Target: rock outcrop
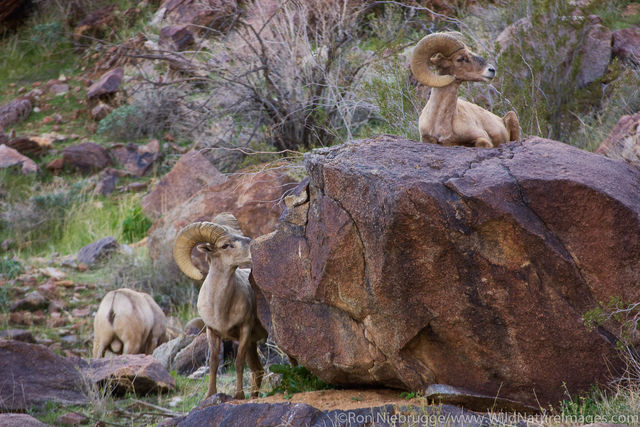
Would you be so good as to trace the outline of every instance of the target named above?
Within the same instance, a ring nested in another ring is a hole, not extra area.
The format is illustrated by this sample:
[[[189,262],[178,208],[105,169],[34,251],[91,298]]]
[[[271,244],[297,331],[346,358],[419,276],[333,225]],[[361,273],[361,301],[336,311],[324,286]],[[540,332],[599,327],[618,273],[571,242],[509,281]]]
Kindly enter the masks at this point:
[[[23,411],[31,407],[39,407],[50,401],[66,404],[81,404],[86,403],[88,399],[85,393],[85,380],[73,362],[57,355],[45,346],[32,344],[11,340],[0,340],[0,408],[4,411]]]
[[[537,406],[560,401],[566,393],[589,389],[593,383],[606,381],[617,366],[616,324],[588,331],[581,315],[615,295],[629,302],[640,299],[640,237],[640,172],[626,163],[591,154],[558,142],[535,138],[489,150],[438,146],[385,136],[315,151],[305,156],[310,182],[285,200],[287,207],[276,232],[258,239],[252,246],[253,270],[259,301],[268,306],[260,315],[279,347],[325,381],[340,384],[375,384],[421,391],[435,382]]]
[[[640,168],[640,112],[632,115],[626,115],[622,116],[610,134],[594,152],[601,154],[614,159],[623,159]]]

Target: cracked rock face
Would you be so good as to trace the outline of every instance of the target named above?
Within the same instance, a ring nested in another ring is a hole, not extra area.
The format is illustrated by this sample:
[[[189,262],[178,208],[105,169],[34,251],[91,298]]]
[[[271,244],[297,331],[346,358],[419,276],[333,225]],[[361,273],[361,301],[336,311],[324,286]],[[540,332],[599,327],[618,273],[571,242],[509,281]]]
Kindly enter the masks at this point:
[[[616,295],[627,301],[638,301],[640,290],[640,171],[624,163],[591,154],[558,142],[536,138],[491,149],[436,146],[384,136],[313,152],[305,158],[310,177],[290,196],[276,232],[256,240],[252,248],[253,270],[260,316],[279,346],[325,381],[340,384],[383,385],[421,391],[431,383],[446,384],[534,405],[556,403],[563,398],[566,389],[573,393],[610,378],[609,370],[618,367],[615,345],[618,324],[606,324],[594,331],[583,325],[582,314]]]

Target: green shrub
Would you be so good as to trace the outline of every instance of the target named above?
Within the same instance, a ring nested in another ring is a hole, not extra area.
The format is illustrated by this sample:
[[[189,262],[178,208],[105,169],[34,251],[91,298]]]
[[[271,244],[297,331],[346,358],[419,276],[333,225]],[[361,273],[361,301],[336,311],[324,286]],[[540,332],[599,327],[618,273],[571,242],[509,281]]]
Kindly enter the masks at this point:
[[[98,134],[123,139],[128,137],[132,137],[139,132],[137,129],[142,123],[142,113],[139,108],[132,105],[124,105],[115,109],[103,119],[99,123],[97,131]]]
[[[0,276],[9,279],[14,279],[23,272],[23,268],[22,264],[18,261],[14,259],[9,258],[6,256],[0,259]]]
[[[295,366],[275,364],[269,367],[271,372],[282,375],[282,380],[280,384],[272,390],[270,394],[283,393],[287,399],[294,393],[299,393],[309,391],[329,389],[333,387],[318,378],[303,366]]]
[[[147,232],[152,225],[151,221],[143,212],[140,205],[138,204],[131,208],[122,223],[122,235],[125,243],[133,243],[145,237]]]

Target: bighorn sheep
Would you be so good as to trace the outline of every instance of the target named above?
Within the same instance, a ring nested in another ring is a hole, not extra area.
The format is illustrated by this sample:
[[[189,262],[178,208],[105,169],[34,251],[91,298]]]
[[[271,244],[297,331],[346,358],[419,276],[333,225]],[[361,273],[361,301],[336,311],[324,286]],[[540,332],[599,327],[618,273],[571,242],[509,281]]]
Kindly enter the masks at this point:
[[[128,289],[122,288],[107,293],[101,302],[94,319],[94,335],[93,358],[104,357],[107,349],[116,354],[136,354],[141,353],[150,354],[160,344],[167,341],[167,320],[162,310],[149,294]]]
[[[419,128],[422,142],[436,143],[447,146],[456,145],[469,145],[477,147],[494,147],[505,142],[518,140],[520,136],[519,124],[515,111],[510,111],[502,118],[474,104],[457,98],[458,86],[464,81],[489,81],[495,77],[495,68],[470,50],[460,39],[459,33],[435,33],[422,38],[415,47],[411,60],[411,70],[418,81],[424,85],[432,87],[430,97],[419,118]],[[431,71],[429,66],[434,66],[438,73]]]
[[[257,352],[257,342],[266,338],[268,334],[257,318],[255,297],[249,281],[250,269],[238,268],[251,263],[251,257],[249,249],[250,239],[240,233],[236,218],[231,213],[224,213],[215,217],[212,222],[198,222],[188,225],[182,229],[176,239],[173,251],[174,259],[181,270],[192,279],[203,280],[203,274],[192,264],[191,253],[194,247],[206,254],[209,270],[198,295],[197,308],[206,326],[209,349],[210,376],[207,397],[217,392],[216,383],[220,343],[223,338],[238,341],[238,350],[235,363],[236,373],[236,399],[244,399],[242,382],[245,358],[252,372],[252,396],[257,396],[261,384],[264,371]]]

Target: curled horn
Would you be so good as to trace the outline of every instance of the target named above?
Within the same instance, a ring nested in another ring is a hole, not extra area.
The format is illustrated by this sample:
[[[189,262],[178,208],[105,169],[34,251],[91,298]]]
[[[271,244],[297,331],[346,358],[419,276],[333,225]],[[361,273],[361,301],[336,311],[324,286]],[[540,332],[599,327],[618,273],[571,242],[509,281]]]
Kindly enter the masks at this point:
[[[222,225],[211,222],[195,222],[184,227],[180,232],[176,238],[173,250],[173,257],[180,270],[189,277],[196,280],[203,280],[204,278],[202,274],[193,264],[191,260],[191,254],[194,247],[200,243],[210,243],[214,244],[220,237],[228,233],[228,229]]]
[[[434,33],[426,36],[418,42],[414,49],[410,64],[412,72],[418,81],[423,84],[432,87],[443,87],[453,82],[456,77],[449,75],[438,75],[429,68],[432,56],[438,53],[442,53],[446,58],[459,50],[466,48],[465,44],[461,41],[459,33],[450,32],[448,33]]]

